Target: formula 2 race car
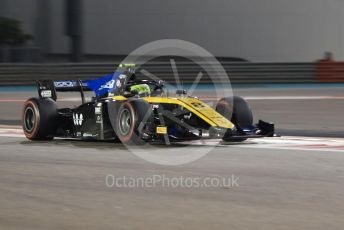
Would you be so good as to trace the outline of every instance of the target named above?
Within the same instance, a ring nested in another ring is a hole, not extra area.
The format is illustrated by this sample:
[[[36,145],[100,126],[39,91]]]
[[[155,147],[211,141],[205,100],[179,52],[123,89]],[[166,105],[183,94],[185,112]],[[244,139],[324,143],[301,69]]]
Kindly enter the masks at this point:
[[[188,96],[185,90],[177,90],[177,97],[168,97],[167,88],[162,80],[138,80],[135,75],[134,66],[120,66],[115,73],[93,80],[38,81],[38,91],[39,97],[30,99],[25,102],[22,115],[22,126],[26,137],[31,140],[50,140],[55,137],[100,140],[120,141],[127,144],[140,144],[148,142],[159,142],[168,144],[172,142],[192,140],[197,140],[203,138],[221,138],[225,141],[239,142],[251,138],[274,136],[274,125],[263,121],[253,125],[253,118],[252,113],[246,101],[242,98],[237,96],[220,99],[215,109],[196,97]],[[58,108],[56,104],[58,91],[77,91],[81,93],[82,104],[75,108]],[[85,102],[84,91],[94,91],[95,95],[90,102]]]

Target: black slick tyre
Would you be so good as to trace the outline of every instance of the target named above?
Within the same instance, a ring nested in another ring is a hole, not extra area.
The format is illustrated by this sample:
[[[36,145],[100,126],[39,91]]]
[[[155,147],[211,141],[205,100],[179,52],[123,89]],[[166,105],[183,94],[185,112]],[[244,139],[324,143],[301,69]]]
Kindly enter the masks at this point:
[[[232,97],[222,98],[218,103],[216,107],[216,111],[232,122],[234,124],[243,128],[251,126],[253,123],[253,117],[252,112],[247,102],[242,98],[238,96],[234,96]]]
[[[116,135],[122,143],[130,145],[140,145],[145,143],[141,138],[141,134],[138,130],[141,122],[149,122],[151,118],[151,110],[150,106],[147,102],[140,100],[134,100],[132,101],[127,101],[122,104],[118,109],[116,118],[114,126]]]
[[[24,104],[22,115],[22,126],[25,136],[30,140],[49,140],[53,139],[53,137],[56,131],[57,123],[57,107],[55,101],[49,98],[42,99],[40,98],[32,98],[27,100]]]

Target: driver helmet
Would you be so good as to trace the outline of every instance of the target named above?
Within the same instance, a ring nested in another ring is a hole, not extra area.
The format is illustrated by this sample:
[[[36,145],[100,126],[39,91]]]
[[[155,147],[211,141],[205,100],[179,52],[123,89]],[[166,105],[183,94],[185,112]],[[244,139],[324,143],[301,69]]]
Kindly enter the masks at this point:
[[[136,84],[138,85],[134,85],[130,87],[130,92],[136,91],[135,92],[136,94],[141,95],[149,95],[151,94],[151,90],[149,85],[145,84]]]

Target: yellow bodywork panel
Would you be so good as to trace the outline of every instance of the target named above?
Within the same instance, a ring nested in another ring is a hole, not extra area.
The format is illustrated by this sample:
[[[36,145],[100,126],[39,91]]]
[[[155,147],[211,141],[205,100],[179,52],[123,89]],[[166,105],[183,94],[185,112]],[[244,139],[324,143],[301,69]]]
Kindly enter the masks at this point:
[[[181,106],[187,109],[199,117],[210,125],[212,126],[216,126],[224,128],[232,128],[235,126],[230,121],[217,112],[211,107],[205,103],[195,98],[176,98],[156,97],[146,97],[142,98],[149,103],[176,104]]]
[[[195,98],[187,97],[189,98],[179,98],[157,97],[143,97],[142,99],[148,103],[167,104],[176,104],[181,106],[193,113],[206,122],[210,125],[224,128],[228,128],[230,129],[234,128],[234,124],[217,112],[211,107],[205,103]],[[118,101],[123,101],[128,99],[122,96],[115,96],[111,99]]]
[[[210,106],[207,104],[195,98],[180,98],[179,100],[190,106],[194,109],[194,111],[190,110],[191,112],[195,113],[195,111],[199,112],[200,113],[205,117],[209,119],[216,124],[216,126],[224,128],[230,128],[230,129],[234,128],[234,124],[230,122],[230,121],[220,114]],[[203,118],[199,114],[199,117]]]
[[[123,96],[113,96],[115,97],[110,97],[115,101],[124,101],[128,99],[129,98],[127,98]]]
[[[159,134],[167,134],[167,127],[163,126],[159,126],[157,127],[156,128],[156,133]]]

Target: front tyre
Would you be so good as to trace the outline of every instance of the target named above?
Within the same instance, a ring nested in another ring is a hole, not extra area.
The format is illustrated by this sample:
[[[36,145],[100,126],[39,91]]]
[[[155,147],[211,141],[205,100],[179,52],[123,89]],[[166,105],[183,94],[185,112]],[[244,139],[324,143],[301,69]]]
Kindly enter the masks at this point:
[[[233,96],[233,97],[222,98],[218,103],[216,107],[216,111],[232,122],[233,124],[242,127],[240,128],[245,128],[251,126],[253,123],[253,117],[252,112],[246,100],[241,97],[237,96]]]
[[[49,140],[53,139],[53,135],[55,134],[57,125],[57,108],[56,104],[52,99],[48,98],[44,99],[38,98],[31,98],[25,102],[22,114],[22,125],[24,133],[27,138],[31,140]]]
[[[253,117],[252,112],[247,102],[242,98],[238,96],[234,96],[232,97],[222,98],[218,103],[216,107],[216,111],[232,122],[234,125],[240,128],[245,128],[251,126],[253,123]],[[230,137],[224,137],[223,139],[224,141],[241,142],[246,140],[248,138],[242,137],[244,138],[236,138],[234,139]]]
[[[115,121],[115,133],[122,143],[131,145],[135,144],[136,145],[140,145],[145,143],[141,137],[141,132],[138,130],[141,122],[145,123],[150,121],[152,116],[151,115],[151,109],[149,104],[145,102],[140,100],[134,101],[126,101],[119,107]]]

